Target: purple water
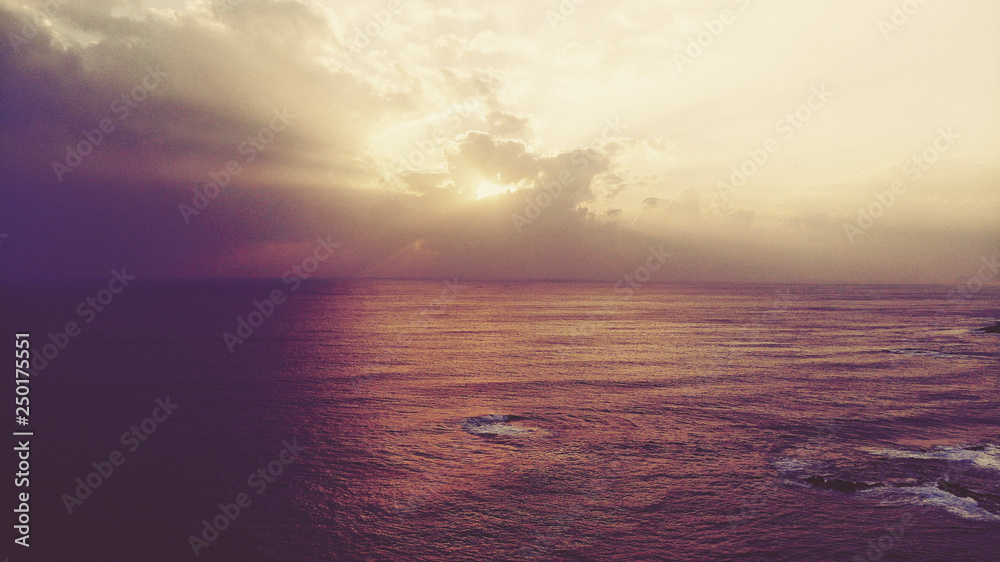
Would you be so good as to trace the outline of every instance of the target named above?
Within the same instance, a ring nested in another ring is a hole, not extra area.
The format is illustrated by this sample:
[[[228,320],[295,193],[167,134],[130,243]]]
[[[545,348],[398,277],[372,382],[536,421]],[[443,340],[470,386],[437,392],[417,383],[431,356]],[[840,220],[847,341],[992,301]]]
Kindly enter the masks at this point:
[[[962,300],[948,299],[950,287],[802,286],[719,287],[647,285],[629,295],[602,284],[353,281],[309,284],[292,293],[231,353],[223,338],[282,282],[134,282],[87,323],[76,307],[105,283],[3,286],[4,335],[12,355],[16,332],[29,332],[36,353],[71,320],[82,329],[31,381],[31,548],[5,547],[9,560],[656,560],[1000,560],[1000,392],[997,335],[975,331],[996,321],[998,288],[986,288]],[[65,497],[116,449],[125,461],[68,514]],[[168,397],[177,408],[132,451],[121,438]],[[206,541],[204,526],[244,492],[250,503]],[[16,505],[8,484],[6,505]],[[8,475],[17,470],[8,452]]]

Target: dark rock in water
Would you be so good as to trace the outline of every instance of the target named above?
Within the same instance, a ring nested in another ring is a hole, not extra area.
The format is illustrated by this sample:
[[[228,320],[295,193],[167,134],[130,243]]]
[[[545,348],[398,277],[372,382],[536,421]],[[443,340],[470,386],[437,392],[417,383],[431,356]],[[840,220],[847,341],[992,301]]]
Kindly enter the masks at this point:
[[[938,488],[955,496],[972,499],[977,503],[978,507],[995,514],[1000,514],[1000,496],[994,494],[974,491],[959,484],[942,479],[937,482]]]
[[[871,484],[860,482],[856,482],[834,478],[828,480],[820,476],[813,476],[805,479],[806,482],[815,487],[823,489],[827,489],[847,493],[851,493],[863,490],[882,486],[882,484]]]
[[[941,479],[937,483],[938,488],[955,496],[976,499],[977,494],[959,484],[942,479]]]
[[[1000,333],[1000,322],[997,322],[996,325],[989,327],[981,328],[977,331],[980,331],[990,333]]]
[[[976,446],[965,447],[964,450],[971,451],[984,451],[986,446],[982,445],[978,445]]]
[[[938,488],[955,496],[969,498],[975,500],[983,509],[994,510],[1000,506],[1000,496],[989,493],[973,491],[959,484],[942,479],[937,482]]]

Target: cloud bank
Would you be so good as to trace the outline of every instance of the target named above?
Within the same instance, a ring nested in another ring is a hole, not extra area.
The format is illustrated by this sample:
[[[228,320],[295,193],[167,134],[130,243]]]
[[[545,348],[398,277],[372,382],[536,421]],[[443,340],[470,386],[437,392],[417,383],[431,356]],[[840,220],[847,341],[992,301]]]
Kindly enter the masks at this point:
[[[656,281],[950,283],[968,276],[1000,246],[1000,74],[1000,41],[993,29],[1000,6],[984,0],[955,5],[929,3],[907,14],[891,2],[846,1],[829,7],[783,1],[560,3],[377,2],[359,3],[282,0],[36,2],[0,0],[0,233],[0,279],[101,278],[125,264],[146,277],[274,277],[310,253],[318,234],[340,242],[319,276],[617,280],[643,263],[653,247],[672,254]]]

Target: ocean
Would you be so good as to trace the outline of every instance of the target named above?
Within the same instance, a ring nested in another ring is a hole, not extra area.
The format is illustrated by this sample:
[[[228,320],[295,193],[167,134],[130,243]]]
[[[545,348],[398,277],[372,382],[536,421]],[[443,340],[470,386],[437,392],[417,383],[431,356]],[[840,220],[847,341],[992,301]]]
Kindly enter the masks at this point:
[[[997,286],[959,292],[949,286],[717,286],[543,282],[405,281],[323,281],[292,287],[280,281],[133,281],[106,292],[109,280],[2,286],[5,336],[13,356],[17,333],[28,333],[32,355],[29,422],[10,428],[30,435],[30,548],[14,545],[15,529],[3,552],[12,561],[347,560],[1000,560],[1000,377],[997,334],[976,331],[1000,317]],[[11,436],[5,461],[11,476],[18,469]],[[3,490],[8,506],[19,505],[11,478]]]

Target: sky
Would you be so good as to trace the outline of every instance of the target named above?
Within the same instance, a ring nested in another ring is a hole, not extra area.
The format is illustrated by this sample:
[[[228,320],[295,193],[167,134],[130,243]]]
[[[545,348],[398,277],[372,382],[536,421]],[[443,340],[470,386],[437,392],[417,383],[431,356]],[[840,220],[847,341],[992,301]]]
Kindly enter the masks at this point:
[[[117,267],[147,278],[277,277],[315,254],[320,239],[335,247],[311,274],[318,277],[619,280],[631,275],[658,282],[727,283],[964,283],[971,277],[994,284],[1000,243],[1000,4],[994,1],[843,0],[807,3],[788,0],[676,0],[463,2],[275,0],[49,0],[0,0],[0,280],[101,278]],[[643,273],[652,256],[663,266]]]

